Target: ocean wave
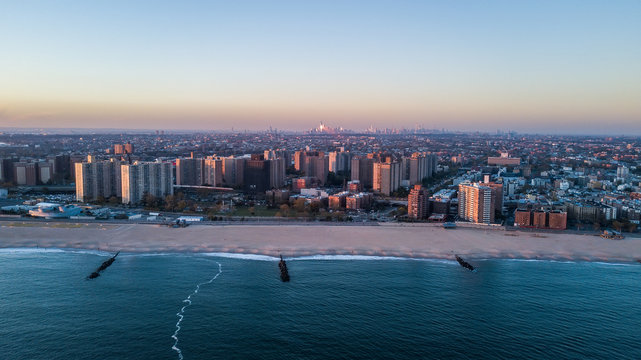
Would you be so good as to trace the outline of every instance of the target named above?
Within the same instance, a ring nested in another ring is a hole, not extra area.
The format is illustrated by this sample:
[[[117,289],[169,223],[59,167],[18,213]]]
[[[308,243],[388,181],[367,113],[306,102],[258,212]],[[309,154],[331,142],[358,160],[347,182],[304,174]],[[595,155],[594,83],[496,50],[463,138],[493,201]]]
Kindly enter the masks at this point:
[[[104,251],[100,250],[76,249],[70,248],[45,248],[39,247],[37,248],[26,247],[22,248],[4,248],[0,249],[0,254],[20,254],[43,253],[68,253],[85,254],[101,256],[112,256],[111,252]]]
[[[548,262],[568,264],[574,264],[579,263],[579,261],[569,260],[544,259],[538,259],[516,258],[504,258],[498,257],[496,258],[486,258],[478,259],[476,260],[483,261],[497,261],[514,262]]]
[[[591,262],[598,265],[611,266],[623,266],[627,267],[628,266],[632,266],[637,267],[638,265],[639,264],[629,263],[625,263],[607,262]]]
[[[281,260],[277,257],[269,256],[268,255],[250,254],[237,253],[215,252],[209,253],[196,253],[193,255],[200,255],[217,257],[226,258],[262,261],[276,261]]]
[[[284,257],[285,260],[290,261],[379,261],[383,260],[388,261],[424,261],[448,264],[457,264],[457,262],[453,260],[433,258],[417,258],[392,256],[370,255],[337,255],[339,254],[329,255],[318,254],[316,255],[294,256]],[[215,252],[211,253],[197,253],[194,255],[200,255],[225,258],[260,261],[276,261],[280,260],[279,257],[255,254],[230,253],[222,252]]]
[[[391,261],[424,261],[451,264],[457,264],[457,261],[452,260],[433,258],[424,258],[402,257],[394,256],[372,255],[323,255],[319,254],[317,255],[313,255],[296,257],[286,258],[289,260],[299,261],[312,260],[339,260],[343,261],[345,260],[368,261],[378,261],[382,260]]]
[[[314,255],[307,255],[283,257],[288,261],[420,261],[455,265],[458,263],[453,259],[435,257],[431,258],[376,255],[328,254],[318,254]],[[278,261],[280,257],[260,254],[232,253],[228,252],[207,252],[203,253],[181,252],[149,252],[145,253],[129,252],[118,255],[123,258],[136,257],[181,256],[203,256],[256,261]],[[568,259],[520,258],[483,257],[481,258],[470,258],[475,261],[533,262],[545,262],[565,264],[592,264],[604,266],[632,266],[637,267],[640,265],[632,261],[620,260],[616,262],[585,260],[581,259],[573,260]],[[0,248],[0,254],[31,254],[54,253],[65,253],[84,254],[100,256],[112,256],[115,251],[94,250],[77,248],[35,247],[16,247],[14,248]]]
[[[478,260],[485,261],[494,261],[519,262],[544,262],[566,264],[590,264],[608,266],[638,266],[631,262],[606,262],[602,261],[580,260],[568,260],[546,259],[524,259],[512,258],[508,259],[504,258],[486,258]]]
[[[191,254],[185,253],[134,253],[123,253],[123,254],[119,256],[126,257],[148,257],[169,256],[186,256]]]
[[[33,248],[27,247],[29,248],[4,248],[0,249],[0,254],[21,254],[38,253],[51,252],[58,253],[65,252],[64,250],[56,248]]]

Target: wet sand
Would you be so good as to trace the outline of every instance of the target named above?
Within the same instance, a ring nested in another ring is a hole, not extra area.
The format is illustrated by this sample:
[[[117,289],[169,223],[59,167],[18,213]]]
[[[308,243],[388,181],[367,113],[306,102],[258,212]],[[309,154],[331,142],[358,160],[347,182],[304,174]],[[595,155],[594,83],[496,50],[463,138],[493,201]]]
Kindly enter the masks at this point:
[[[641,260],[641,238],[628,237],[623,240],[609,240],[593,235],[583,235],[559,233],[546,233],[460,228],[447,230],[436,226],[413,226],[394,224],[378,226],[276,225],[196,225],[176,229],[158,225],[134,224],[90,224],[22,222],[0,222],[0,248],[40,247],[51,248],[74,248],[95,250],[152,253],[175,252],[223,252],[227,253],[296,256],[325,255],[360,255],[423,258],[452,258],[454,253],[472,259],[491,258],[542,259],[623,262]]]

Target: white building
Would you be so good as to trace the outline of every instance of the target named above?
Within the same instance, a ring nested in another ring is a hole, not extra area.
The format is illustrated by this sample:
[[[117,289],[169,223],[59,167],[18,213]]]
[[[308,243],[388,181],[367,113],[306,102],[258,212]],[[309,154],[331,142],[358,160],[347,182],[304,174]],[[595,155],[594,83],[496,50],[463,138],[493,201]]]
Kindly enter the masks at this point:
[[[629,168],[625,166],[621,165],[617,167],[617,178],[625,179],[626,178],[629,176]]]
[[[80,207],[73,205],[65,205],[50,203],[37,203],[34,209],[29,210],[29,215],[36,217],[43,217],[48,219],[57,218],[68,218],[73,216],[77,216],[83,211]]]

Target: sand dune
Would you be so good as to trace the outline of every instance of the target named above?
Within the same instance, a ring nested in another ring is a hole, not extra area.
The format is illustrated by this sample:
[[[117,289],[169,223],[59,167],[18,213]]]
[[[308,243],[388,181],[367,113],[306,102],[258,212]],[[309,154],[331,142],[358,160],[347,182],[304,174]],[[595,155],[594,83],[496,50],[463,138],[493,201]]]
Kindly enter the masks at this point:
[[[561,259],[595,261],[634,261],[641,258],[641,238],[628,238],[621,240],[609,240],[593,235],[517,232],[460,228],[448,230],[432,226],[382,226],[268,225],[246,225],[210,226],[198,225],[177,229],[156,225],[128,224],[79,224],[82,226],[61,226],[55,223],[8,223],[0,223],[0,248],[29,247],[81,248],[110,251],[121,250],[127,252],[219,252],[257,254],[276,256],[280,253],[286,256],[331,255],[366,255],[429,258],[451,258],[455,253],[471,258]]]

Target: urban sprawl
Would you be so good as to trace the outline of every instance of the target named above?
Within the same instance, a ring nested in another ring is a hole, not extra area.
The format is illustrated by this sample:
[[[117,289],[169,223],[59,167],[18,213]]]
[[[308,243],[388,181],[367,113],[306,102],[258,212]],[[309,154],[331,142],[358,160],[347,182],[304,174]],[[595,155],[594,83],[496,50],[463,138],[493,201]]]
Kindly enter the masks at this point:
[[[641,218],[641,140],[630,137],[601,137],[517,134],[513,132],[481,133],[452,133],[440,131],[372,129],[360,134],[322,126],[302,134],[276,131],[229,133],[168,133],[158,131],[136,134],[95,134],[63,135],[41,132],[0,134],[0,202],[3,214],[20,214],[31,217],[141,221],[240,221],[427,222],[455,225],[472,223],[490,227],[502,226],[535,229],[590,231],[635,232]]]

